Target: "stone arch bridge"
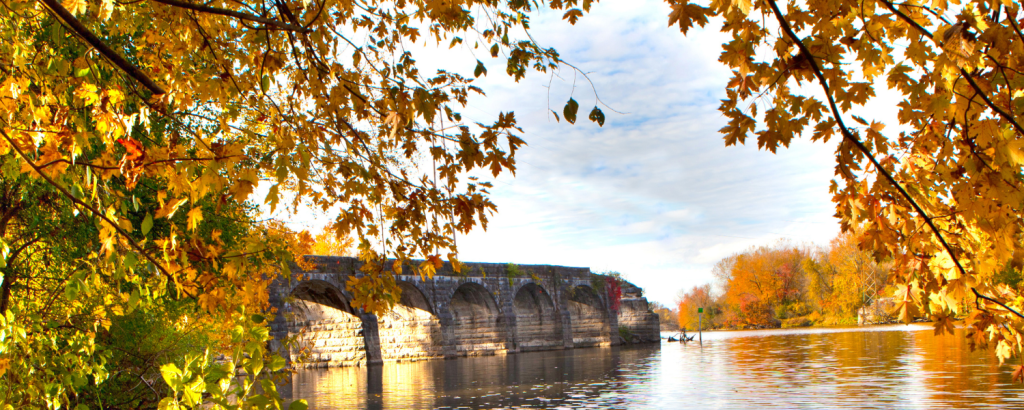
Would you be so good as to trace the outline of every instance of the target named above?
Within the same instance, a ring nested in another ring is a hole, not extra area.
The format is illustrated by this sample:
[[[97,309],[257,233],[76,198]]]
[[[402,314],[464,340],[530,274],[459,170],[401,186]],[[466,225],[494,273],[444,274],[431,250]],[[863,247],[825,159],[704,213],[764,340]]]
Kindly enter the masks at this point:
[[[460,273],[455,273],[447,262],[431,279],[423,280],[418,274],[395,276],[402,293],[400,303],[382,318],[350,306],[351,296],[344,289],[348,276],[359,275],[360,262],[357,258],[312,256],[316,269],[303,272],[293,265],[293,272],[301,274],[302,280],[277,280],[270,288],[270,304],[279,310],[271,327],[276,345],[286,338],[295,339],[286,355],[294,363],[309,367],[345,366],[380,363],[386,360],[415,360],[613,345],[625,342],[659,342],[658,316],[651,312],[641,290],[628,282],[622,283],[618,309],[610,302],[603,277],[592,274],[589,269],[559,266],[464,263]],[[634,340],[624,341],[620,336],[619,327],[628,328]],[[402,272],[414,272],[413,266],[405,266]]]

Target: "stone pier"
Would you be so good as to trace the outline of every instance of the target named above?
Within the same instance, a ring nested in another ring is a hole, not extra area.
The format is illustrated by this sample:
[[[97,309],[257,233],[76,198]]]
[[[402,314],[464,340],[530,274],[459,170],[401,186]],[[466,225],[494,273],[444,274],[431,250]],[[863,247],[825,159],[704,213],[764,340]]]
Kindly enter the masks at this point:
[[[279,311],[271,325],[276,347],[288,339],[290,348],[285,354],[293,364],[305,367],[351,366],[395,361],[497,354],[659,341],[658,316],[650,311],[640,289],[625,281],[621,286],[621,296],[617,302],[611,301],[603,277],[592,274],[588,268],[536,265],[465,263],[458,274],[447,263],[431,278],[424,280],[418,275],[394,275],[402,292],[400,301],[390,313],[380,317],[353,308],[345,284],[349,277],[359,274],[360,261],[356,258],[312,256],[316,269],[303,272],[293,265],[292,272],[302,280],[278,280],[270,289],[270,303]],[[619,326],[627,329],[633,340],[621,340]],[[404,266],[402,272],[414,272],[413,266]]]

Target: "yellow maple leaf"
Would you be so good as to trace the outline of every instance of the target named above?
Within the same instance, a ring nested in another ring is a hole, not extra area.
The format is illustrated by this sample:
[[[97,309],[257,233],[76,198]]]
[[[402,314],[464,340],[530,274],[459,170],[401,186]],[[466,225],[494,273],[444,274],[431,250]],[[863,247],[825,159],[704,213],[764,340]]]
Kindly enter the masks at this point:
[[[85,0],[66,0],[62,2],[63,6],[74,15],[78,15],[86,12],[88,4]]]
[[[189,200],[186,198],[182,198],[178,199],[173,199],[169,201],[159,209],[155,215],[157,219],[165,217],[169,218],[173,216],[173,215],[181,205],[185,204]]]
[[[201,207],[197,206],[189,211],[187,215],[187,224],[189,230],[194,231],[198,228],[199,224],[203,219],[202,211]]]

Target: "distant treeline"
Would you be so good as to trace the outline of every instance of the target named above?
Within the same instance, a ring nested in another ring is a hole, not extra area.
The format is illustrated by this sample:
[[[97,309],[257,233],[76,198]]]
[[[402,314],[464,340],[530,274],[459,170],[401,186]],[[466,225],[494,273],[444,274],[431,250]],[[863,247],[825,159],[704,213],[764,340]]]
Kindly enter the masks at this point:
[[[890,263],[880,263],[868,252],[858,249],[854,235],[844,234],[836,238],[826,247],[799,246],[783,240],[769,246],[754,247],[720,260],[712,270],[716,281],[679,292],[676,312],[678,326],[696,330],[698,322],[698,307],[704,307],[703,328],[755,328],[857,324],[857,310],[876,298],[892,293],[885,291]]]

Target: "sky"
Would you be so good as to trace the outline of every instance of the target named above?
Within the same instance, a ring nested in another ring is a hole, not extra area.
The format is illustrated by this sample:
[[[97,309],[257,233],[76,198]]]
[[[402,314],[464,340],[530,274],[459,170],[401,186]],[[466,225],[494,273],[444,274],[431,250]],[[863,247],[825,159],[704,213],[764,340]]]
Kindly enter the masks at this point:
[[[726,38],[714,25],[685,35],[667,25],[668,6],[661,0],[603,0],[574,27],[550,10],[534,18],[532,36],[543,46],[556,47],[564,59],[588,74],[594,87],[566,66],[555,77],[535,72],[517,84],[504,75],[498,60],[485,60],[491,73],[478,84],[488,92],[487,98],[473,100],[464,114],[473,119],[493,120],[499,111],[515,110],[528,146],[517,154],[517,176],[501,175],[491,193],[499,210],[488,226],[458,239],[460,260],[589,267],[595,272],[616,271],[644,289],[649,300],[671,305],[680,290],[712,281],[711,268],[720,259],[753,246],[769,244],[783,237],[797,243],[825,245],[840,232],[828,187],[834,175],[834,145],[801,140],[775,154],[758,150],[755,144],[727,147],[718,131],[727,122],[717,109],[730,73],[717,59]],[[570,93],[580,104],[580,120],[574,125],[556,121],[547,108],[560,112]],[[595,93],[620,115],[605,107],[607,121],[602,128],[584,118],[595,103]]]
[[[799,140],[776,154],[758,150],[755,144],[727,147],[718,131],[727,122],[717,109],[730,73],[717,59],[726,38],[715,24],[683,36],[677,28],[667,28],[668,5],[662,0],[603,0],[574,26],[561,19],[561,13],[545,10],[533,17],[531,34],[541,46],[556,48],[565,60],[589,75],[592,85],[568,66],[553,75],[533,72],[517,83],[504,74],[504,60],[490,58],[484,49],[416,52],[422,73],[439,66],[471,77],[478,57],[488,66],[489,74],[475,83],[487,92],[486,97],[474,97],[463,113],[466,122],[492,123],[500,112],[514,111],[528,146],[517,152],[517,175],[503,174],[493,182],[492,200],[499,206],[486,231],[479,228],[457,238],[461,261],[590,267],[596,273],[615,271],[643,289],[648,299],[672,306],[679,291],[713,281],[712,265],[733,253],[786,238],[795,243],[825,245],[840,232],[828,188],[834,174],[834,140],[827,144]],[[548,108],[559,112],[570,96],[580,103],[579,121],[574,125],[557,121]],[[602,128],[585,118],[596,103],[599,94],[607,120]],[[306,226],[327,224],[323,221],[293,221]]]

